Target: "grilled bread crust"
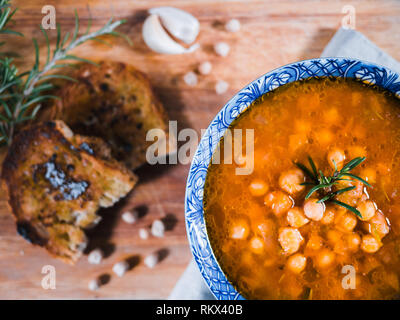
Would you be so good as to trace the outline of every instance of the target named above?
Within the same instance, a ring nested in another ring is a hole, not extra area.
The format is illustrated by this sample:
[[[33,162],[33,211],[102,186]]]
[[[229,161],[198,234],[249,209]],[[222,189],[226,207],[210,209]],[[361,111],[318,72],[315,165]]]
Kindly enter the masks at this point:
[[[132,66],[117,62],[107,61],[99,61],[98,66],[86,63],[78,64],[68,75],[78,80],[77,82],[63,82],[57,91],[53,94],[61,98],[56,100],[41,113],[40,117],[42,121],[57,119],[63,120],[74,132],[79,134],[100,137],[110,145],[114,157],[118,160],[123,162],[131,169],[135,169],[146,162],[146,148],[154,142],[146,142],[146,135],[149,130],[155,128],[163,130],[166,134],[167,154],[176,151],[176,147],[169,143],[167,116],[163,106],[154,94],[148,78]]]
[[[95,225],[100,221],[100,217],[96,213],[100,207],[108,207],[112,205],[131,190],[137,182],[137,177],[122,164],[112,159],[110,149],[101,139],[76,135],[61,121],[53,121],[33,125],[23,130],[15,137],[2,166],[2,178],[5,183],[9,199],[9,204],[16,219],[17,231],[25,238],[33,243],[44,247],[53,255],[71,264],[75,263],[81,255],[86,246],[87,241],[84,230]]]

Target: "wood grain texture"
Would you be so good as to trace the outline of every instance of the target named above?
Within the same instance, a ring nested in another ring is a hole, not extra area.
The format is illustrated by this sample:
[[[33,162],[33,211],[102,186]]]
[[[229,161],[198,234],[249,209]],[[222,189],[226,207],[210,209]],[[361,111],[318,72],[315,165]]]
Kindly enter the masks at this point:
[[[113,40],[113,48],[95,43],[86,44],[75,51],[78,55],[94,59],[105,58],[130,63],[148,74],[159,96],[164,103],[172,120],[178,120],[178,128],[192,127],[199,132],[201,128],[206,128],[217,112],[236,91],[265,72],[282,65],[298,60],[317,57],[340,25],[343,16],[341,12],[343,5],[352,4],[356,9],[356,28],[396,59],[400,59],[400,2],[376,0],[366,1],[304,1],[286,0],[264,1],[251,0],[247,1],[158,1],[119,0],[114,1],[32,0],[13,0],[14,5],[18,7],[15,29],[25,34],[25,38],[8,38],[7,50],[17,50],[22,55],[17,61],[22,71],[33,63],[32,37],[40,38],[39,43],[43,47],[44,41],[38,28],[42,18],[41,7],[52,3],[57,9],[57,22],[61,24],[63,30],[70,30],[74,25],[73,9],[77,8],[83,27],[87,24],[89,16],[93,16],[93,29],[102,26],[112,14],[118,18],[125,18],[129,21],[120,29],[131,37],[134,46],[128,46],[122,39]],[[108,255],[100,266],[89,265],[85,256],[73,267],[52,258],[42,249],[31,245],[16,234],[13,218],[8,209],[4,197],[0,198],[0,299],[55,299],[62,298],[75,299],[98,298],[166,298],[191,258],[186,236],[184,220],[184,196],[188,165],[167,165],[139,169],[140,184],[129,197],[115,207],[102,212],[104,218],[100,225],[91,232],[91,247],[101,246]],[[190,55],[176,56],[159,55],[149,51],[141,38],[141,27],[148,8],[164,5],[175,6],[186,10],[198,17],[201,23],[201,32],[198,38],[202,48]],[[148,227],[155,218],[167,218],[169,228],[164,238],[152,238],[142,241],[138,235],[138,228]],[[200,77],[197,87],[188,87],[182,80],[183,74],[194,69],[206,59],[214,65],[211,75]],[[46,264],[55,265],[57,274],[57,290],[45,290],[41,288],[42,268]],[[143,216],[136,225],[128,225],[119,218],[123,211],[132,208],[139,208]],[[112,264],[123,259],[129,259],[133,268],[121,279],[111,273]],[[146,255],[159,250],[164,258],[153,270],[144,266],[143,259]],[[231,45],[231,51],[226,59],[216,56],[213,51],[213,44],[218,41],[225,41]],[[223,23],[231,18],[238,18],[243,25],[239,33],[229,33],[223,30]],[[94,293],[87,289],[88,281],[102,274],[107,283]],[[216,95],[214,89],[215,83],[219,78],[231,84],[227,94]],[[55,39],[55,31],[50,31],[51,39]]]

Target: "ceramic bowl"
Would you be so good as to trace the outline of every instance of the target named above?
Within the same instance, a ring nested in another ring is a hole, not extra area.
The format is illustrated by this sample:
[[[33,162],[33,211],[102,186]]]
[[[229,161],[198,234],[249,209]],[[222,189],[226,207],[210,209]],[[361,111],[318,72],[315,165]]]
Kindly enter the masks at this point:
[[[204,185],[210,161],[214,151],[225,131],[235,119],[249,107],[253,101],[265,93],[285,84],[308,78],[332,76],[346,78],[355,78],[367,83],[380,86],[400,96],[400,82],[399,75],[384,67],[369,62],[352,59],[340,58],[318,58],[289,64],[267,73],[255,80],[241,90],[226,104],[211,122],[200,142],[191,165],[187,181],[185,201],[185,220],[190,247],[201,274],[211,291],[217,299],[227,299],[231,300],[244,299],[241,295],[231,284],[219,265],[213,253],[207,233],[204,217],[203,203]]]

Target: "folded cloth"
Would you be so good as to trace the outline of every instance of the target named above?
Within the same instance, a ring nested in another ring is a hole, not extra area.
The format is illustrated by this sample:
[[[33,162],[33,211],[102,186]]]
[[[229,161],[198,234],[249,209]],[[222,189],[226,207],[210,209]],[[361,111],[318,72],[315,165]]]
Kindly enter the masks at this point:
[[[170,295],[168,299],[173,300],[207,300],[216,299],[212,293],[209,289],[202,277],[195,261],[192,259],[188,266],[181,277],[176,284]]]
[[[335,34],[323,51],[320,57],[345,57],[358,59],[367,61],[384,66],[400,74],[400,63],[384,52],[361,33],[355,30],[340,28]]]
[[[400,63],[384,52],[369,40],[361,33],[354,30],[341,28],[335,34],[323,51],[320,57],[346,57],[364,60],[384,66],[396,72],[400,73]],[[178,299],[201,300],[215,299],[202,277],[193,258],[189,265],[175,286],[168,299]]]

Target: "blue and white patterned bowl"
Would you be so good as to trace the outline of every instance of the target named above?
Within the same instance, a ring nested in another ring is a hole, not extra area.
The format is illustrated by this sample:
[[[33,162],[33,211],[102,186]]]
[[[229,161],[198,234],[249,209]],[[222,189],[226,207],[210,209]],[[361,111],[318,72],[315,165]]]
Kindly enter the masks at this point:
[[[289,64],[274,70],[257,79],[238,92],[221,110],[210,124],[201,140],[192,162],[187,181],[185,201],[185,218],[188,237],[192,253],[203,277],[208,286],[217,299],[223,300],[227,299],[231,300],[244,299],[231,284],[221,269],[213,253],[208,237],[204,218],[203,201],[204,185],[209,164],[214,151],[220,139],[224,135],[225,131],[234,120],[251,105],[253,101],[265,93],[273,90],[282,85],[299,80],[316,77],[332,76],[346,78],[355,78],[370,84],[375,84],[387,89],[400,97],[400,79],[398,74],[384,67],[360,60],[341,58],[318,58]]]

